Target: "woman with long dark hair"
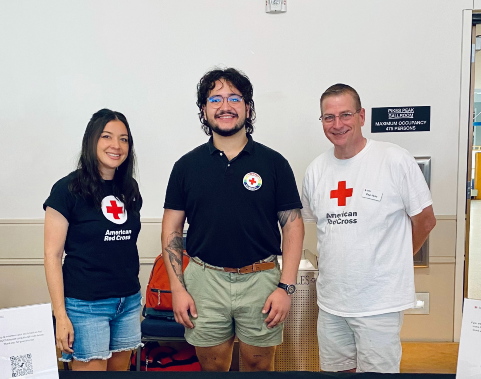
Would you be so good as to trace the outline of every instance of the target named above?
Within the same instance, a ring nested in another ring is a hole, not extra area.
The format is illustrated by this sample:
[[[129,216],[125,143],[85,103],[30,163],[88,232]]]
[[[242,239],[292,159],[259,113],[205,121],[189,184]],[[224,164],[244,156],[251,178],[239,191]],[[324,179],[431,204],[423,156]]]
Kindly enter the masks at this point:
[[[140,227],[140,211],[142,202],[137,183],[133,177],[135,169],[135,157],[133,141],[128,122],[123,114],[106,109],[102,109],[93,115],[87,126],[82,143],[82,149],[77,170],[56,182],[43,206],[45,210],[45,267],[47,282],[56,318],[56,343],[62,354],[62,361],[72,361],[72,370],[110,371],[127,369],[131,351],[140,345],[140,318],[141,299],[139,278],[139,258],[136,244]],[[61,259],[65,250],[64,266]]]

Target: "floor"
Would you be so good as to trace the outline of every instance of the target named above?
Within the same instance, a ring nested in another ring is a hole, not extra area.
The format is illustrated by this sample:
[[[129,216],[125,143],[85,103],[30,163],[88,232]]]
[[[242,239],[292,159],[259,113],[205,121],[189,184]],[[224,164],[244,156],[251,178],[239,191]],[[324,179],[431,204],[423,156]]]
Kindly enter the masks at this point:
[[[436,373],[455,374],[456,372],[459,343],[430,343],[402,342],[403,354],[401,362],[401,373]]]
[[[481,200],[471,200],[470,232],[469,237],[469,259],[468,282],[468,297],[474,299],[481,299]]]

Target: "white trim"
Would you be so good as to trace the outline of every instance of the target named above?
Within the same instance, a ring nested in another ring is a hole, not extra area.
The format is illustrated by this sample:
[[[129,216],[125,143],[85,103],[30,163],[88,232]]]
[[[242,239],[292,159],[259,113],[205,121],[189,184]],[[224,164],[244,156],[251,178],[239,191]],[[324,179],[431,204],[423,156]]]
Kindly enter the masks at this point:
[[[462,307],[464,295],[464,265],[466,222],[465,218],[466,196],[467,150],[469,116],[471,61],[471,43],[472,21],[472,10],[463,10],[461,58],[460,87],[459,120],[458,155],[457,212],[456,239],[456,256],[454,310],[453,337],[455,342],[459,342],[460,338],[462,315]]]
[[[7,258],[9,259],[0,259],[0,266],[38,266],[44,264],[44,258],[17,258],[13,259]],[[447,256],[430,256],[430,264],[452,264],[456,263],[455,258]],[[150,265],[154,263],[156,257],[148,257],[146,258],[140,258],[140,265]],[[424,267],[420,267],[421,269]]]
[[[456,258],[451,256],[430,256],[429,259],[429,264],[455,264],[456,262]],[[420,267],[418,268],[422,268],[424,267]],[[417,269],[417,267],[414,268]]]
[[[435,215],[436,220],[457,220],[457,219],[456,215]]]
[[[0,224],[44,224],[44,219],[0,219]]]

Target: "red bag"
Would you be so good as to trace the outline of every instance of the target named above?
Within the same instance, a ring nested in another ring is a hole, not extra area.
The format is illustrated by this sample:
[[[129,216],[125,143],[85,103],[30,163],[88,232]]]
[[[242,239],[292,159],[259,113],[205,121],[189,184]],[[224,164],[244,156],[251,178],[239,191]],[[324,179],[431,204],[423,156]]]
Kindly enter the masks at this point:
[[[141,349],[141,358],[140,371],[201,371],[201,367],[195,352],[195,348],[192,346],[187,344],[184,348],[177,350],[170,346],[159,346],[157,342],[149,342]],[[136,352],[132,357],[130,370],[132,371],[136,370]]]
[[[161,253],[154,262],[147,287],[146,294],[146,298],[145,311],[146,315],[149,315],[149,311],[172,311],[172,295],[165,263]],[[183,259],[183,272],[189,263],[189,257],[184,250]]]

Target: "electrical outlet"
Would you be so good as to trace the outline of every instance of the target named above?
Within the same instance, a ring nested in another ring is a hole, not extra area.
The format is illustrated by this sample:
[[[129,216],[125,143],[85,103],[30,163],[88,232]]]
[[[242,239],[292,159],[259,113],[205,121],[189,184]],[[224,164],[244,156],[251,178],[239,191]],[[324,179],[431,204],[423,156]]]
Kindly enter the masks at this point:
[[[429,293],[416,293],[417,304],[416,304],[415,308],[409,309],[404,311],[404,314],[409,315],[409,314],[413,315],[422,314],[429,314],[430,310],[429,309]]]

